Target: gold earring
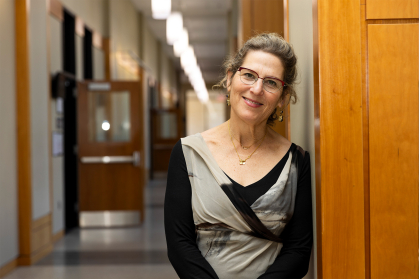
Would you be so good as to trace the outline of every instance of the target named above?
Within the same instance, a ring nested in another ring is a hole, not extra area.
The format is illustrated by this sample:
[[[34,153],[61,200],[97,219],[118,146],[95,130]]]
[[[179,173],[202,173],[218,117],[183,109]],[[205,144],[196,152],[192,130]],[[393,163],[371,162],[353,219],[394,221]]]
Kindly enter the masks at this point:
[[[230,94],[228,94],[226,95],[227,99],[226,101],[228,106],[230,106],[231,105],[230,100]]]
[[[280,122],[283,122],[283,114],[282,116],[283,112],[281,109],[279,113],[280,113],[280,114],[278,118],[279,123]]]

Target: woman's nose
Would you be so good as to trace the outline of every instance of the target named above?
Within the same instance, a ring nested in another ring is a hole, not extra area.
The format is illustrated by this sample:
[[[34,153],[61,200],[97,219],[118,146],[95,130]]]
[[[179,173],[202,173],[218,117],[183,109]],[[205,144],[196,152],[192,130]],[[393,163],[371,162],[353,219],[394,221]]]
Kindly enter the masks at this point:
[[[260,94],[263,93],[263,80],[259,78],[258,79],[253,85],[251,88],[252,93],[256,94]]]

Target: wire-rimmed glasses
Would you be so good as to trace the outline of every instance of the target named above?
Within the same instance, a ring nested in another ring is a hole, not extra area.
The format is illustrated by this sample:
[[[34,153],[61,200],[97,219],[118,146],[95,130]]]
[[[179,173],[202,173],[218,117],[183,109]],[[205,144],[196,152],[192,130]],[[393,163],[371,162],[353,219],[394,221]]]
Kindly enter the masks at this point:
[[[273,77],[266,77],[262,78],[254,71],[250,69],[243,67],[239,67],[238,71],[240,72],[240,80],[245,84],[249,85],[253,85],[258,79],[262,79],[263,87],[265,90],[271,93],[278,93],[284,86],[285,88],[285,82],[277,78]]]

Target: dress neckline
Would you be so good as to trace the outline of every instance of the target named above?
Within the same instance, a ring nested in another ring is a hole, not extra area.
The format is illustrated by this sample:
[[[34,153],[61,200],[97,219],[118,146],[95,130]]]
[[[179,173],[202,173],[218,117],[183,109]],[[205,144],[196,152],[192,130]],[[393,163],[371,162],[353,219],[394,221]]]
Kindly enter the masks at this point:
[[[254,187],[255,185],[260,183],[268,177],[274,172],[276,172],[279,165],[286,159],[288,159],[289,155],[292,145],[291,145],[287,152],[285,154],[271,170],[264,176],[257,181],[256,181],[253,183],[246,186],[244,186],[237,182],[233,179],[226,173],[223,171],[226,176],[234,183],[242,188]],[[278,178],[279,176],[281,174],[278,174]],[[284,165],[285,167],[285,162]]]
[[[244,188],[246,188],[255,184],[259,182],[268,176],[278,165],[288,154],[288,158],[289,157],[289,153],[292,148],[293,148],[294,144],[295,143],[291,143],[291,145],[288,150],[285,154],[271,170],[265,175],[261,178],[259,179],[255,182],[246,186],[244,186],[238,183],[234,180],[219,166],[207,144],[201,133],[197,133],[197,135],[201,138],[202,142],[203,140],[204,148],[206,148],[209,155],[211,159],[218,168],[231,182],[235,182],[236,183],[240,186]],[[278,175],[280,176],[282,172],[281,170],[281,173]]]

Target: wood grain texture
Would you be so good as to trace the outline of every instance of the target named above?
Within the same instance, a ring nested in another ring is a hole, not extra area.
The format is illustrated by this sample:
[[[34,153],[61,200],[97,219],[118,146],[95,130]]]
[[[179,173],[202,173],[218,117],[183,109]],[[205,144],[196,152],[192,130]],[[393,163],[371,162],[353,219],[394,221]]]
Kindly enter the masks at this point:
[[[363,118],[362,122],[363,132],[363,145],[364,189],[364,215],[365,237],[365,278],[371,278],[370,267],[370,206],[369,201],[370,203],[369,176],[369,107],[368,84],[368,70],[367,33],[368,26],[366,19],[366,9],[365,5],[361,5],[360,13],[361,25],[361,52],[362,70],[361,74],[362,78],[362,114]]]
[[[319,56],[319,40],[318,8],[317,1],[313,1],[312,4],[313,30],[313,72],[314,106],[314,124],[315,146],[315,167],[316,199],[316,239],[313,240],[317,242],[317,253],[316,257],[317,261],[317,279],[323,279],[322,245],[323,241],[322,236],[322,225],[318,225],[322,223],[322,210],[321,203],[322,205],[321,168],[321,152],[320,145],[321,141],[320,128],[320,88],[319,83],[320,77],[319,73],[320,69]]]
[[[320,125],[316,133],[321,134],[320,143],[320,154],[316,154],[316,158],[320,155],[321,165],[321,182],[315,186],[322,188],[318,191],[321,196],[321,221],[317,220],[321,241],[321,273],[319,278],[329,279],[342,278],[365,278],[364,197],[362,120],[361,39],[360,12],[360,1],[353,1],[318,0],[314,3],[317,7],[317,32],[318,62],[319,90],[316,99],[316,117],[319,117]],[[345,16],[341,17],[344,10]]]
[[[369,19],[368,21],[367,19],[367,24],[399,24],[414,23],[418,23],[419,21],[419,19]]]
[[[239,16],[239,22],[238,43],[238,49],[240,49],[243,45],[246,40],[252,36],[252,8],[251,10],[252,4],[252,0],[241,0],[240,3],[240,10],[241,12]]]
[[[11,272],[16,268],[18,264],[18,260],[16,259],[13,260],[6,264],[1,267],[0,268],[0,278],[2,278],[4,277]]]
[[[368,19],[387,19],[406,18],[404,19],[413,18],[419,18],[419,2],[416,0],[366,0],[366,14]]]
[[[29,45],[28,34],[29,30],[28,21],[29,2],[25,0],[15,0],[15,42],[16,96],[17,139],[17,175],[18,179],[19,229],[19,254],[24,256],[31,254],[31,236],[32,214],[32,195],[31,172],[31,140],[30,101],[30,87],[29,64]]]
[[[419,58],[418,51],[419,29],[418,24],[400,24],[396,25],[369,25],[368,30],[370,115],[369,120],[370,150],[370,197],[371,255],[371,278],[418,278],[418,143],[418,96]]]
[[[41,227],[43,227],[47,225],[50,225],[52,221],[51,217],[51,213],[49,213],[42,217],[41,217],[36,220],[32,221],[32,230],[36,230]]]
[[[290,41],[289,32],[289,0],[283,0],[283,8],[284,26],[284,36],[285,40]]]
[[[52,230],[51,221],[43,226],[37,228],[32,230],[32,248],[31,246],[32,252],[32,257],[45,247],[51,245],[52,245]]]
[[[273,0],[252,0],[252,18],[251,23],[252,33],[271,32],[275,32],[279,34],[284,37],[284,6],[283,1]]]
[[[110,81],[111,79],[111,52],[110,45],[111,47],[110,38],[105,38],[104,36],[102,43],[104,54],[104,63],[105,67],[104,71],[105,75],[105,80]]]

